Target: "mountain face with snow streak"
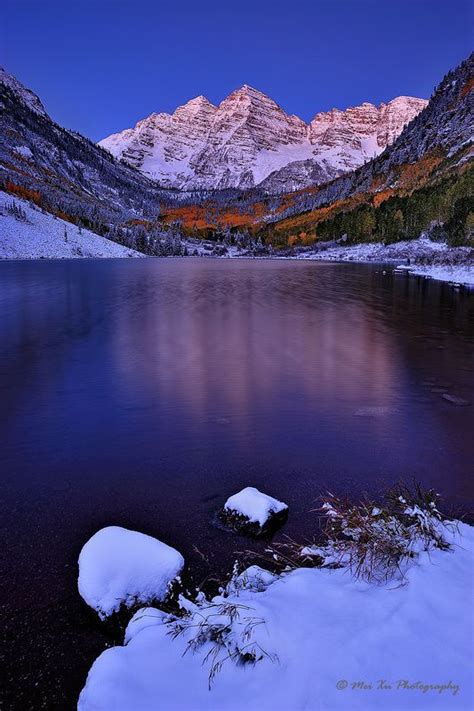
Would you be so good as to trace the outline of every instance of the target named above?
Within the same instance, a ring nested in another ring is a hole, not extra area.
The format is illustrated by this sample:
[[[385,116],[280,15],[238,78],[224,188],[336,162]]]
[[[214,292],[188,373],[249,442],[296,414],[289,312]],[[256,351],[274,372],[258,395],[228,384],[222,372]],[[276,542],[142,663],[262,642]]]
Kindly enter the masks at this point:
[[[323,182],[356,168],[380,153],[393,142],[403,129],[427,104],[426,100],[409,97],[400,97],[379,106],[368,103],[342,111],[337,109],[317,114],[308,125],[295,115],[289,115],[270,98],[255,89],[245,85],[232,93],[216,107],[201,95],[180,107],[172,114],[154,113],[137,123],[135,127],[105,138],[99,144],[114,155],[164,186],[190,190],[199,189],[249,188],[260,184],[269,192],[288,191]]]
[[[73,223],[81,219],[84,227],[91,227],[104,235],[109,227],[120,225],[127,221],[158,215],[161,204],[180,199],[171,191],[163,190],[143,175],[116,160],[105,151],[87,139],[56,124],[48,115],[38,97],[11,74],[0,68],[0,161],[2,186],[9,184],[15,194],[31,199],[49,212],[67,214]]]
[[[41,101],[37,95],[22,85],[16,78],[1,67],[0,68],[0,84],[10,90],[14,94],[30,109],[37,114],[47,117],[47,114]],[[1,100],[0,102],[0,109],[1,107]]]

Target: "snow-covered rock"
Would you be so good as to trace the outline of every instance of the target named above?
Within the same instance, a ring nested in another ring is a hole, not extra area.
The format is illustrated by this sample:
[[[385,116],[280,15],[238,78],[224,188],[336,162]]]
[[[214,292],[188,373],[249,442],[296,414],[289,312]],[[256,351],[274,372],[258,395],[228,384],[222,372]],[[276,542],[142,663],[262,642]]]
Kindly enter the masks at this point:
[[[298,711],[317,709],[374,711],[383,708],[388,711],[442,709],[449,711],[474,708],[472,673],[474,529],[460,522],[451,551],[433,550],[421,553],[406,573],[405,585],[376,585],[355,580],[344,570],[302,568],[282,576],[258,593],[252,588],[227,596],[217,596],[207,608],[200,607],[181,634],[174,638],[168,633],[172,624],[159,614],[138,620],[126,646],[108,649],[94,662],[79,700],[78,711],[119,711],[163,709],[170,711],[241,711]],[[212,657],[214,646],[210,641],[188,648],[199,631],[204,615],[210,623],[224,619],[223,611],[232,607],[235,613],[226,636],[234,645],[240,641],[242,648],[259,650],[263,658],[254,664],[235,664],[231,658],[224,662],[209,688],[210,665],[225,656]]]
[[[79,573],[78,584],[79,592],[87,604],[98,612],[102,620],[120,609],[122,605],[128,607],[153,601],[163,601],[167,596],[172,582],[180,573],[184,565],[184,560],[181,554],[173,548],[150,536],[120,527],[112,526],[99,530],[82,548],[79,558]]]
[[[44,213],[27,201],[18,199],[0,190],[0,259],[67,258],[75,258],[92,257],[96,258],[143,257],[140,253],[111,241],[90,231],[67,222],[48,213]],[[7,210],[12,203],[20,207],[24,211],[26,220],[19,220]]]
[[[400,134],[405,124],[411,121],[426,105],[426,100],[409,97],[400,97],[379,106],[368,103],[342,111],[337,109],[319,114],[308,125],[296,116],[288,114],[266,95],[247,84],[232,93],[217,106],[200,96],[177,108],[173,114],[155,113],[140,121],[134,127],[103,139],[99,144],[124,161],[166,186],[187,189],[227,188],[231,187],[248,188],[261,183],[270,192],[289,190],[332,179],[343,172],[354,169],[378,154]]]
[[[224,522],[237,530],[254,535],[260,535],[270,532],[286,521],[288,513],[288,505],[260,491],[254,487],[247,487],[236,494],[228,498],[221,513],[221,518]]]

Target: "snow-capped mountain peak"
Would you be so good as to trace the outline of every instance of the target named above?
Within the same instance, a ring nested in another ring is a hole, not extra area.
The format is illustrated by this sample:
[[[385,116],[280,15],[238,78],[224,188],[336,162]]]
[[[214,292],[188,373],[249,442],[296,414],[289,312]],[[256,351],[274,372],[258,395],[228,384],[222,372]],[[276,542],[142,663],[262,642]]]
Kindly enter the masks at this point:
[[[247,188],[262,183],[270,191],[289,190],[330,179],[346,171],[356,168],[379,153],[397,137],[403,128],[426,104],[425,100],[408,97],[399,97],[378,106],[367,102],[344,111],[337,109],[317,114],[308,125],[296,115],[289,115],[267,95],[245,84],[231,92],[217,107],[204,96],[197,96],[175,110],[173,114],[155,113],[137,123],[135,127],[106,138],[99,143],[116,156],[167,186],[189,189],[215,189],[231,187]]]
[[[176,109],[172,115],[175,116],[179,116],[183,114],[197,114],[201,112],[208,113],[213,113],[217,108],[204,96],[200,95],[190,100]]]
[[[188,101],[186,105],[190,105],[199,107],[203,105],[208,105],[212,106],[216,108],[205,96],[201,95],[198,96]]]

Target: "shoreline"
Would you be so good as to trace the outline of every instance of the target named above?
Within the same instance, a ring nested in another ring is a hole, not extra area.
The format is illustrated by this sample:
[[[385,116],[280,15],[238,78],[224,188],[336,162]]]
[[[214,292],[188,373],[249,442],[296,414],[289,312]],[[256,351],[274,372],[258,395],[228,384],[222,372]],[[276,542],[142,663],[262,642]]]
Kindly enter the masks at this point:
[[[166,260],[173,259],[206,259],[220,260],[277,261],[312,261],[324,264],[358,264],[385,267],[391,270],[392,274],[404,274],[429,280],[444,282],[455,288],[461,287],[470,291],[474,289],[474,266],[470,266],[443,264],[426,265],[422,264],[405,264],[393,259],[372,260],[368,259],[332,258],[289,256],[280,256],[272,255],[266,256],[232,255],[219,256],[213,255],[189,255],[181,257],[175,255],[165,257],[161,256],[139,255],[144,259]],[[118,256],[106,257],[92,256],[87,258],[70,256],[64,257],[57,256],[39,257],[0,257],[0,263],[33,262],[57,262],[75,261],[87,259],[89,261],[111,261],[124,259]]]
[[[467,524],[442,517],[430,490],[417,500],[394,494],[392,508],[376,507],[371,501],[353,506],[334,498],[321,506],[327,517],[324,543],[311,545],[269,543],[268,552],[280,570],[248,562],[242,571],[236,562],[231,577],[210,597],[201,588],[194,596],[182,591],[174,605],[164,606],[151,598],[130,610],[122,643],[106,650],[93,662],[78,701],[79,711],[127,711],[131,708],[153,708],[160,702],[170,709],[198,708],[203,711],[218,708],[233,711],[244,706],[251,709],[288,708],[324,707],[378,709],[381,687],[389,710],[395,711],[410,690],[410,708],[424,709],[429,698],[430,708],[451,709],[453,696],[468,705],[471,694],[468,667],[462,662],[468,656],[471,626],[464,623],[470,609],[470,573],[474,551],[474,529]],[[454,651],[447,662],[444,650],[455,640]]]
[[[459,287],[474,288],[474,249],[465,246],[452,247],[443,242],[434,242],[425,234],[416,239],[397,242],[387,245],[379,242],[361,243],[350,245],[332,242],[319,243],[306,247],[296,247],[292,254],[251,254],[236,246],[189,238],[182,241],[193,254],[184,255],[150,256],[121,245],[86,229],[82,229],[48,213],[42,213],[39,209],[27,202],[0,192],[0,227],[4,227],[4,236],[0,240],[0,262],[92,259],[139,258],[192,258],[311,261],[327,263],[345,263],[368,264],[393,267],[393,271],[445,282]],[[9,200],[24,211],[24,219],[19,219],[7,213],[6,208]],[[211,253],[218,245],[226,252],[221,254]]]
[[[446,243],[432,241],[427,235],[422,235],[417,239],[398,242],[388,245],[381,243],[363,243],[347,246],[339,245],[321,244],[317,250],[308,249],[298,255],[289,258],[300,260],[345,263],[359,263],[384,265],[393,267],[393,272],[406,272],[411,275],[432,279],[470,288],[474,287],[474,250],[468,247],[450,247]]]

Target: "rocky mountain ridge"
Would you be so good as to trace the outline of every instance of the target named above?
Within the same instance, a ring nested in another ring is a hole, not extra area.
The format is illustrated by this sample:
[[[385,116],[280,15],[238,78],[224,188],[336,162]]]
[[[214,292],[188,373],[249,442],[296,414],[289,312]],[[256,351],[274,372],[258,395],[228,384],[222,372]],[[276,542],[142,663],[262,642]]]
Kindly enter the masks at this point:
[[[7,72],[4,68],[0,67],[0,83],[4,88],[9,90],[29,108],[36,113],[42,116],[49,118],[41,101],[37,95],[25,87],[12,75]]]
[[[403,129],[426,105],[426,100],[409,97],[399,97],[378,106],[368,103],[342,111],[337,109],[317,114],[308,125],[296,115],[289,115],[269,97],[247,84],[232,93],[216,107],[202,95],[177,108],[173,114],[154,113],[137,123],[135,127],[105,138],[99,144],[115,156],[166,187],[190,190],[263,187],[269,193],[293,190],[312,184],[324,182],[356,168],[380,153],[393,142]]]
[[[160,205],[182,199],[175,191],[161,189],[144,175],[112,157],[109,153],[79,134],[59,126],[47,114],[39,98],[5,70],[0,68],[0,189],[21,198],[26,198],[42,209],[68,221],[117,240],[116,230],[127,224],[127,233],[119,235],[118,239],[128,239],[136,222],[139,226],[140,220],[156,218],[160,212]]]
[[[318,187],[283,196],[281,203],[265,215],[266,235],[278,244],[343,238],[352,241],[394,241],[417,238],[423,231],[446,229],[451,244],[472,246],[474,242],[473,220],[474,170],[474,52],[465,61],[445,75],[431,97],[428,106],[414,119],[382,154],[355,170]]]
[[[474,52],[457,67],[447,73],[435,90],[425,111],[416,116],[383,154],[354,171],[324,185],[312,195],[298,197],[293,207],[303,212],[345,199],[355,194],[368,194],[389,189],[396,190],[408,179],[408,189],[414,188],[416,182],[424,183],[434,175],[461,161],[467,165],[473,160],[474,122]],[[406,168],[411,165],[418,165],[417,170]],[[279,215],[279,220],[285,217],[284,212]]]

